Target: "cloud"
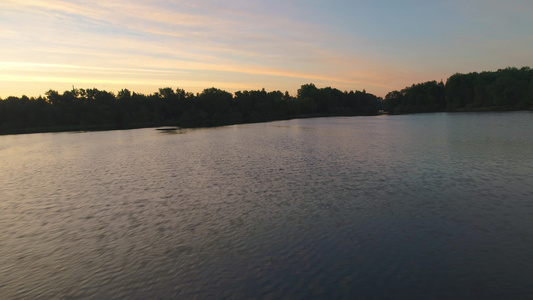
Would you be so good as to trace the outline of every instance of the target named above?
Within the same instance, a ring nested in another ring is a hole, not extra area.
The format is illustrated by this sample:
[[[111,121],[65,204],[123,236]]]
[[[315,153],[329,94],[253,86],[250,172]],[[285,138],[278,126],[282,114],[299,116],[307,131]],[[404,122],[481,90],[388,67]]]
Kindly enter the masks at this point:
[[[203,14],[193,13],[180,13],[177,9],[170,10],[138,2],[105,1],[77,2],[31,0],[21,4],[10,1],[6,3],[13,9],[22,10],[27,7],[34,9],[33,13],[48,15],[52,13],[62,15],[61,24],[56,20],[44,26],[49,28],[46,32],[40,33],[42,39],[48,41],[45,45],[32,47],[33,58],[28,59],[44,66],[75,64],[79,68],[100,63],[120,69],[132,63],[138,65],[140,70],[152,68],[159,70],[210,70],[259,75],[301,78],[307,80],[328,80],[332,82],[342,82],[346,80],[328,75],[321,75],[304,65],[337,63],[329,60],[338,60],[338,56],[327,58],[324,54],[325,50],[316,49],[316,45],[307,40],[309,35],[304,30],[311,27],[278,17],[211,6],[206,9],[205,2],[202,8]],[[88,19],[87,23],[104,27],[100,30],[83,28],[63,31],[62,27],[76,28],[80,26],[80,18]],[[299,28],[302,38],[295,40],[289,39],[296,33],[277,35],[281,31],[286,31],[284,27]],[[319,29],[312,28],[315,35],[319,37]],[[303,66],[308,72],[296,71]],[[123,34],[124,29],[133,30],[128,34]],[[109,71],[112,67],[99,69]],[[27,64],[19,67],[29,68]],[[257,28],[265,30],[257,32]]]
[[[121,82],[143,86],[190,83],[212,86],[218,83],[234,87],[238,81],[248,87],[265,85],[285,87],[311,82],[346,89],[365,89],[383,96],[388,91],[423,81],[444,79],[453,73],[496,66],[521,65],[531,61],[530,51],[533,41],[527,29],[532,28],[528,13],[533,8],[530,0],[513,0],[504,4],[494,0],[482,2],[478,0],[452,1],[436,4],[430,2],[416,3],[408,1],[400,6],[391,2],[344,2],[332,3],[325,1],[181,0],[4,0],[0,4],[0,36],[4,44],[0,49],[0,72],[5,80],[26,82],[49,77],[52,84],[64,80],[101,84],[107,80],[117,85]]]

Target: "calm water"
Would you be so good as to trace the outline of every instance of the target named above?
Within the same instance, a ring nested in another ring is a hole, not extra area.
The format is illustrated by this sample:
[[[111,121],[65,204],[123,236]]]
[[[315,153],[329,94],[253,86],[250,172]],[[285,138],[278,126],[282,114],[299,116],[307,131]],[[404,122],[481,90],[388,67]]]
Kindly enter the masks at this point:
[[[533,288],[533,113],[448,114],[310,119],[180,131],[169,133],[149,129],[78,133],[56,133],[0,136],[0,299],[86,298],[91,299],[121,298],[140,299],[174,298],[221,299],[337,298],[390,299],[513,299],[531,297]]]

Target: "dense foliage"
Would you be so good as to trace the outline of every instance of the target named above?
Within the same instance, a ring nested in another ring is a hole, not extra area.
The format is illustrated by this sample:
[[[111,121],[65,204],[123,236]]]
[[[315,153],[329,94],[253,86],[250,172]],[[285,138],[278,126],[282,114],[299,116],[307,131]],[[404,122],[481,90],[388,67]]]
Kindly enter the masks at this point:
[[[387,94],[384,100],[384,109],[393,114],[445,111],[469,111],[492,110],[514,110],[531,109],[533,105],[533,70],[527,66],[520,69],[514,68],[501,69],[495,72],[488,72],[461,74],[452,75],[446,83],[433,81],[413,85],[400,91],[394,91]]]
[[[213,126],[267,121],[309,116],[348,115],[370,115],[377,114],[381,99],[374,95],[358,91],[343,92],[333,88],[318,88],[312,84],[305,84],[299,89],[296,97],[290,96],[287,92],[258,90],[254,91],[240,91],[233,94],[214,88],[205,89],[202,93],[196,94],[189,93],[181,89],[161,88],[158,92],[148,95],[133,93],[125,88],[116,94],[96,89],[74,89],[61,94],[53,89],[45,93],[46,98],[10,97],[0,101],[0,133],[10,133],[23,132],[130,128],[167,125],[189,127]]]
[[[376,115],[380,109],[393,114],[447,111],[514,110],[533,109],[533,71],[530,67],[502,69],[494,72],[456,74],[450,77],[445,83],[432,81],[412,85],[401,90],[388,93],[384,100],[364,91],[343,92],[332,87],[318,88],[313,84],[302,85],[295,97],[279,91],[266,92],[265,90],[239,91],[234,94],[215,88],[205,89],[202,93],[192,94],[181,89],[161,88],[158,92],[148,95],[133,93],[125,88],[116,94],[96,89],[75,89],[61,93],[51,90],[45,93],[46,97],[30,98],[25,96],[0,99],[0,133],[131,128],[166,125],[188,127],[214,126],[267,121],[311,116],[356,115]]]

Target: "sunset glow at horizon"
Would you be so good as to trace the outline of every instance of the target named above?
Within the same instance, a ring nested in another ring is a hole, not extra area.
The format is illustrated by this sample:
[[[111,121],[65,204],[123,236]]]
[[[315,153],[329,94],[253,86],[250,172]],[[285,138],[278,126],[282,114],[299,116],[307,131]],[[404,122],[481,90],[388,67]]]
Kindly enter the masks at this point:
[[[445,80],[455,73],[490,71],[508,67],[533,66],[533,17],[533,2],[529,0],[512,0],[503,2],[494,0],[404,1],[291,0],[287,1],[145,0],[1,0],[0,8],[0,98],[25,95],[37,97],[50,89],[62,92],[73,88],[96,88],[114,92],[125,88],[140,93],[150,94],[163,87],[181,88],[189,92],[199,92],[206,88],[215,87],[231,92],[262,89],[287,91],[293,95],[302,84],[313,83],[320,87],[330,86],[342,90],[363,90],[384,97],[388,92],[418,83],[433,80]]]

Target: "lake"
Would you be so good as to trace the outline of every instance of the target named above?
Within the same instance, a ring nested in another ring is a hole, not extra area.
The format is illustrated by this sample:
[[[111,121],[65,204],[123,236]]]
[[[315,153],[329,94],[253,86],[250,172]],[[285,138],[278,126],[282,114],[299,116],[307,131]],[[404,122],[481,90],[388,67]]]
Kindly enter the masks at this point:
[[[0,136],[0,298],[7,299],[256,299],[525,299],[533,295],[533,112],[502,113],[445,113],[393,116],[316,118],[210,128],[160,131],[153,128],[118,131],[31,134]]]

